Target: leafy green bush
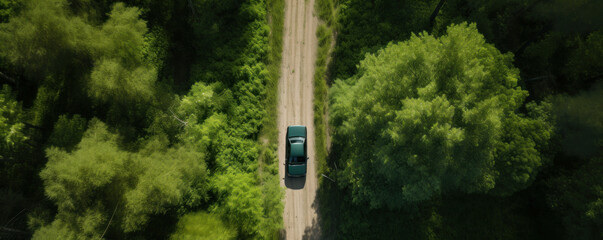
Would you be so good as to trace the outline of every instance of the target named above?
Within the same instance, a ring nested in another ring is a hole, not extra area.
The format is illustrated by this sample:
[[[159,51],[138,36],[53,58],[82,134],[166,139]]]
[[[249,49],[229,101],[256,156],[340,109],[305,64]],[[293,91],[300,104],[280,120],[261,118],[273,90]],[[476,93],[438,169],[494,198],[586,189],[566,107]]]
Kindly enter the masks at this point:
[[[24,133],[25,125],[21,122],[24,116],[23,115],[21,104],[15,100],[14,94],[12,93],[11,88],[4,84],[0,92],[0,139],[2,139],[0,143],[0,159],[7,160],[13,157],[8,153],[14,152],[14,150],[24,144],[28,137]]]
[[[278,76],[273,72],[278,63],[271,62],[280,59],[280,40],[274,39],[281,36],[269,36],[265,5],[265,1],[250,1],[239,5],[232,2],[217,2],[207,1],[200,4],[206,7],[211,6],[215,8],[214,14],[226,11],[239,13],[234,21],[239,23],[235,28],[220,32],[208,31],[200,31],[196,34],[212,39],[225,39],[221,42],[216,41],[199,47],[207,50],[194,66],[192,78],[201,82],[194,84],[188,96],[183,98],[176,113],[188,122],[180,138],[185,142],[191,142],[193,146],[206,147],[210,157],[208,164],[213,174],[212,181],[213,191],[216,195],[216,201],[210,207],[211,211],[217,214],[229,224],[236,227],[238,238],[266,239],[273,238],[282,225],[282,204],[281,200],[283,192],[280,188],[276,165],[279,162],[272,159],[270,152],[277,149],[263,147],[257,140],[261,128],[271,126],[276,116],[268,116],[267,112],[275,112],[269,107],[277,107],[274,96],[267,98],[268,91],[276,91]],[[216,15],[207,14],[196,28],[206,30],[201,27],[221,28],[226,23]],[[275,141],[276,133],[268,131],[268,137]],[[275,23],[277,28],[282,27],[282,23]],[[218,57],[219,61],[206,61]],[[270,49],[273,43],[278,49]],[[277,6],[279,2],[270,2]]]
[[[195,239],[208,240],[228,240],[235,239],[236,232],[228,226],[224,224],[218,216],[204,212],[195,212],[197,213],[192,213],[182,216],[179,221],[176,232],[170,236],[170,239],[179,240],[191,240]]]

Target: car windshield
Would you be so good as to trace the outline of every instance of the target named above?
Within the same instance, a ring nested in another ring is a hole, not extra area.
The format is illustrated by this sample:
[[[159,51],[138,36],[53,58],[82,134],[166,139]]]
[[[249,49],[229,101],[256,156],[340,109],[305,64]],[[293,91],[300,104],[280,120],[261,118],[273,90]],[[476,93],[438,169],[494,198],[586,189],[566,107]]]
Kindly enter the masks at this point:
[[[306,161],[305,157],[291,157],[290,159],[290,163],[294,165],[304,164]]]
[[[291,144],[299,143],[303,143],[304,141],[304,139],[302,138],[291,138],[290,141]]]

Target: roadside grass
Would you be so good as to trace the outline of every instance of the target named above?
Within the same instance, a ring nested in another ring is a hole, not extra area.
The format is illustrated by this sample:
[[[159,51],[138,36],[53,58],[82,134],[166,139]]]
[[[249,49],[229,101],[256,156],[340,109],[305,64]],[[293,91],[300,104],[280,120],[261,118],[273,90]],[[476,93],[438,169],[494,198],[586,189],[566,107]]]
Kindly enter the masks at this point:
[[[316,0],[315,4],[315,8],[318,14],[319,19],[323,21],[329,27],[333,27],[336,19],[335,15],[336,11],[335,5],[338,0]]]
[[[277,110],[278,100],[278,87],[280,75],[280,68],[282,55],[284,16],[284,0],[266,0],[267,12],[267,20],[270,30],[269,41],[269,51],[266,66],[268,73],[266,85],[266,97],[264,101],[264,107],[266,111],[266,115],[263,120],[262,128],[259,133],[258,140],[261,147],[259,160],[259,178],[263,186],[262,193],[270,195],[270,191],[280,191],[278,202],[282,202],[282,198],[284,194],[284,190],[280,187],[278,159],[278,125],[277,120],[278,114]],[[273,233],[269,238],[275,240],[281,238],[280,233],[283,227],[282,216],[283,207],[281,203],[277,210],[270,210],[270,215],[277,215],[280,220],[281,229]]]
[[[328,88],[326,82],[326,75],[328,55],[331,43],[331,33],[324,24],[320,24],[317,30],[317,35],[319,44],[314,77],[314,98],[313,102],[314,112],[315,138],[316,159],[318,160],[318,174],[322,173],[326,165],[327,150],[326,139],[326,121],[325,117],[327,109],[326,102],[327,104],[327,98]]]
[[[267,70],[268,70],[268,81],[266,84],[266,92],[265,107],[267,115],[264,119],[263,128],[260,133],[260,138],[266,138],[270,144],[278,144],[278,133],[277,120],[278,114],[277,110],[278,98],[278,86],[280,75],[281,58],[283,41],[284,11],[284,0],[267,0],[268,14],[269,18],[268,20],[270,28],[269,44],[270,50],[269,50]]]
[[[326,139],[327,135],[327,121],[326,116],[328,109],[327,107],[328,97],[327,74],[329,57],[332,50],[331,47],[334,40],[333,35],[336,21],[335,16],[336,11],[335,6],[335,0],[316,0],[315,5],[315,9],[318,13],[319,18],[321,22],[317,29],[318,47],[317,59],[315,64],[314,85],[314,98],[313,102],[314,112],[315,138],[315,143],[317,166],[317,174],[321,174],[327,171],[327,143]],[[323,179],[319,177],[319,184]]]

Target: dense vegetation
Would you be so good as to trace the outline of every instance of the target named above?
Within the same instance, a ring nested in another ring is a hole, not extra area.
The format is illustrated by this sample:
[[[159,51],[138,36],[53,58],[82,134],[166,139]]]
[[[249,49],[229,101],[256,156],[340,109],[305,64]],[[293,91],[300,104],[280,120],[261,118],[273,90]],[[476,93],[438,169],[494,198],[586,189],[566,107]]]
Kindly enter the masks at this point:
[[[329,109],[332,146],[322,172],[336,181],[322,178],[319,190],[321,222],[324,236],[339,239],[600,239],[603,235],[602,193],[603,163],[602,68],[601,1],[536,0],[530,1],[508,0],[484,1],[461,0],[403,1],[379,0],[375,1],[341,0],[337,1],[319,1],[320,16],[331,25],[337,40],[327,76],[331,84]]]
[[[517,112],[527,93],[517,87],[518,71],[512,67],[510,55],[503,55],[491,45],[486,43],[473,25],[460,24],[449,27],[447,34],[437,39],[427,34],[411,37],[408,41],[389,45],[375,55],[370,55],[360,62],[358,73],[345,81],[337,80],[332,88],[331,120],[335,128],[334,137],[342,149],[339,156],[341,166],[345,166],[341,176],[342,183],[352,189],[354,198],[357,202],[366,201],[373,207],[388,207],[396,210],[405,204],[428,200],[447,192],[511,194],[524,188],[531,183],[545,161],[539,153],[545,148],[550,136],[551,129],[539,106],[528,105],[528,116]]]
[[[318,29],[319,45],[314,99],[318,163],[322,175],[318,196],[321,229],[325,238],[361,239],[603,239],[603,57],[603,2],[595,0],[317,0],[317,14],[325,21]],[[198,0],[176,1],[142,0],[0,0],[0,225],[0,239],[276,239],[282,224],[282,190],[279,185],[276,146],[276,93],[282,41],[283,0]],[[333,143],[327,158],[325,116],[326,82],[331,84],[328,110]],[[337,43],[329,56],[333,38]]]
[[[275,238],[282,224],[282,191],[279,185],[275,134],[266,130],[267,144],[258,142],[262,127],[274,126],[274,118],[267,115],[276,103],[272,96],[279,76],[270,69],[278,68],[281,41],[270,30],[282,33],[282,10],[275,8],[283,5],[281,0],[225,1],[202,0],[184,1],[150,1],[27,0],[23,1],[1,0],[0,9],[0,79],[4,85],[0,94],[0,135],[3,140],[0,146],[0,206],[0,220],[5,224],[0,236],[41,239],[130,239],[134,238],[215,239],[216,234],[224,238],[261,239]]]

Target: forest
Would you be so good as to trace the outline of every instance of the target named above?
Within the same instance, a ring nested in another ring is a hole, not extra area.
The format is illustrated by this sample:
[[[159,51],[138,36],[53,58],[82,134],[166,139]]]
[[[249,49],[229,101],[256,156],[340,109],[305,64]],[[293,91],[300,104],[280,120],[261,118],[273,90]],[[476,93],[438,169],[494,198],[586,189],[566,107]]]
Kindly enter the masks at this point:
[[[315,137],[319,184],[317,196],[321,239],[603,239],[603,1],[591,0],[316,0],[315,13],[322,21],[316,32],[319,42],[314,80]],[[276,108],[283,33],[284,0],[198,0],[176,1],[142,0],[0,0],[0,239],[279,239],[283,229],[283,188],[279,185],[277,112]]]
[[[603,2],[594,0],[498,0],[488,1],[466,0],[397,1],[389,0],[321,0],[317,8],[335,42],[326,74],[329,86],[328,101],[328,130],[331,135],[331,146],[316,144],[328,153],[319,171],[332,179],[320,178],[319,211],[323,237],[329,239],[603,239],[603,19]]]
[[[275,239],[282,226],[282,190],[279,186],[274,121],[276,85],[280,59],[283,0],[222,1],[216,0],[161,1],[148,0],[104,1],[82,0],[0,0],[0,134],[0,207],[0,239]]]

